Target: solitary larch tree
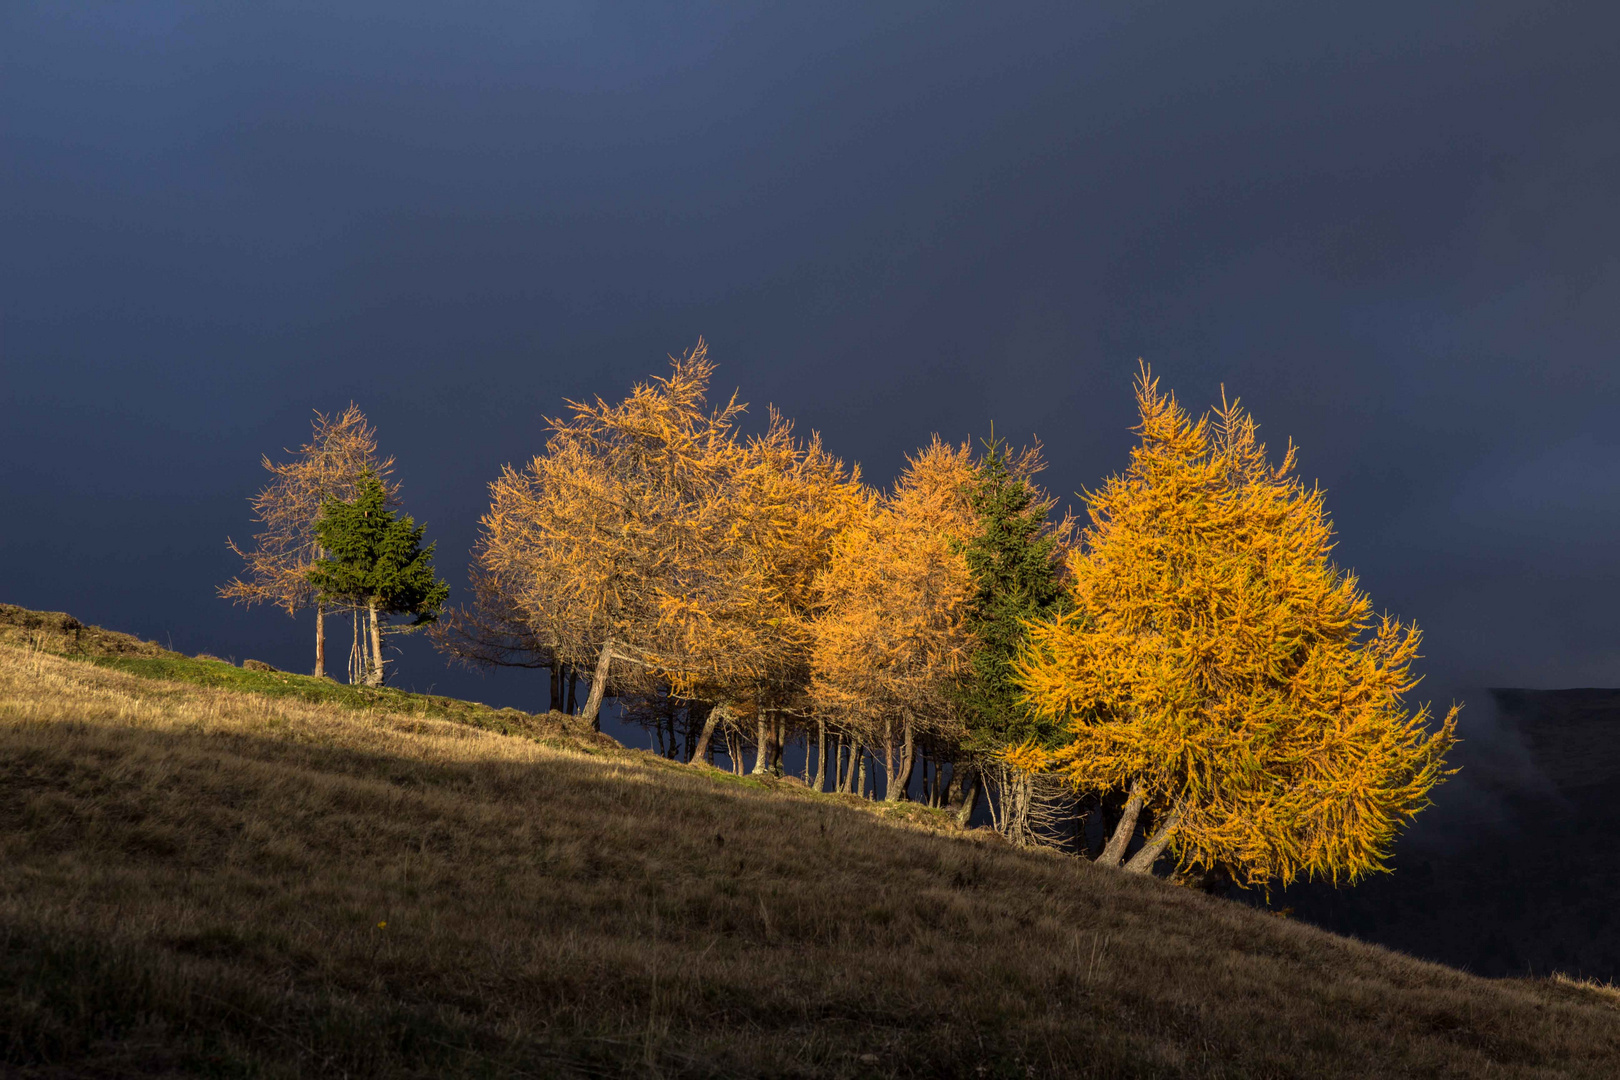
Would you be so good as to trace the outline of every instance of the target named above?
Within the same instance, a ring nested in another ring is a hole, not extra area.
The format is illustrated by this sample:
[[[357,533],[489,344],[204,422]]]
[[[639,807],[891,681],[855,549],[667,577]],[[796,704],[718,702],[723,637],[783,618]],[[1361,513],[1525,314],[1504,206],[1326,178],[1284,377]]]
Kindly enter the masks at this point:
[[[1036,715],[1066,726],[1068,741],[1053,753],[1030,744],[1010,756],[1028,768],[1058,768],[1080,789],[1128,791],[1125,811],[1100,860],[1119,865],[1143,814],[1150,816],[1145,843],[1127,868],[1146,873],[1168,847],[1185,868],[1227,866],[1243,884],[1288,883],[1301,876],[1353,881],[1383,868],[1398,828],[1428,804],[1429,791],[1447,775],[1443,756],[1455,740],[1456,706],[1433,728],[1428,708],[1407,709],[1420,632],[1387,616],[1376,618],[1356,578],[1331,562],[1333,532],[1321,490],[1299,481],[1292,447],[1272,466],[1251,418],[1235,401],[1194,422],[1143,368],[1136,386],[1140,439],[1127,469],[1088,497],[1090,524],[1070,561],[1069,610],[1032,625],[1028,648],[1017,664],[1017,679]]]

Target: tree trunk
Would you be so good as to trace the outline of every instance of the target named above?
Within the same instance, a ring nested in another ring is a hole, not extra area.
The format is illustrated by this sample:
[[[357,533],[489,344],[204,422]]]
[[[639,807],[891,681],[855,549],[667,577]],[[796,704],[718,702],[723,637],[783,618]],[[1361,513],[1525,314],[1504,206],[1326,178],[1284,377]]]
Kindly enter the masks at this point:
[[[949,777],[942,779],[941,788],[940,805],[947,808],[957,805],[956,799],[965,796],[969,769],[960,762],[950,762],[951,769]],[[942,771],[945,763],[941,761],[936,767]]]
[[[903,750],[899,775],[899,799],[909,800],[909,790],[915,759],[915,741],[913,721],[908,711],[903,717]]]
[[[1171,840],[1179,824],[1179,810],[1172,810],[1157,827],[1141,849],[1127,862],[1124,868],[1127,872],[1142,874],[1150,874],[1157,860]]]
[[[1119,866],[1134,835],[1138,818],[1144,803],[1141,780],[1132,782],[1129,796],[1118,824],[1097,862],[1109,866]]]
[[[899,797],[898,775],[892,719],[885,723],[884,750],[884,766],[885,782],[884,801],[897,801]]]
[[[755,762],[751,771],[751,775],[762,775],[768,773],[771,759],[771,736],[764,709],[760,708],[757,712],[756,734],[758,743]]]
[[[325,678],[325,644],[324,621],[324,606],[317,603],[315,624],[316,634],[316,656],[314,673],[315,677]]]
[[[828,746],[826,718],[821,716],[818,720],[818,742],[816,754],[816,767],[813,785],[813,790],[819,792],[825,792],[827,775],[827,754]]]
[[[979,769],[968,766],[971,775],[964,777],[962,802],[955,819],[958,826],[966,828],[976,807],[981,787],[981,775]]]
[[[696,747],[689,759],[694,762],[703,760],[709,748],[712,737],[718,723],[730,715],[729,705],[722,703],[712,707],[706,719]]]
[[[381,641],[380,622],[376,599],[368,601],[368,607],[373,670],[368,675],[367,684],[373,686],[383,686],[385,675],[381,653]]]
[[[562,663],[553,656],[553,660],[550,670],[550,676],[548,708],[552,712],[564,712],[562,706],[566,704],[562,699],[561,686],[561,679]]]
[[[857,755],[859,759],[857,793],[863,798],[868,798],[867,785],[867,755],[864,748],[858,748]]]
[[[612,638],[603,643],[592,681],[590,690],[582,718],[591,723],[593,730],[600,730],[599,712],[607,684],[612,658]]]
[[[360,647],[360,618],[358,609],[354,607],[351,611],[352,641],[349,662],[349,683],[353,685],[361,683],[363,679],[364,664]]]

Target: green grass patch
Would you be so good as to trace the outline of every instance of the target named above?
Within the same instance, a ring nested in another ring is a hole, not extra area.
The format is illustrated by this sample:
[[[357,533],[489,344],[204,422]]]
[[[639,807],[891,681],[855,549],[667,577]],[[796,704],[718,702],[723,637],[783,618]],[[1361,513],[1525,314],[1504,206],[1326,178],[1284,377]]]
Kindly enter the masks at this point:
[[[95,665],[149,679],[172,681],[274,697],[289,697],[308,702],[359,710],[381,711],[446,720],[498,733],[533,738],[588,734],[588,729],[574,718],[554,714],[532,715],[513,708],[494,708],[483,704],[429,694],[412,693],[392,688],[342,684],[330,679],[278,671],[257,671],[240,668],[222,660],[190,658],[173,654],[166,656],[91,656],[82,658]]]

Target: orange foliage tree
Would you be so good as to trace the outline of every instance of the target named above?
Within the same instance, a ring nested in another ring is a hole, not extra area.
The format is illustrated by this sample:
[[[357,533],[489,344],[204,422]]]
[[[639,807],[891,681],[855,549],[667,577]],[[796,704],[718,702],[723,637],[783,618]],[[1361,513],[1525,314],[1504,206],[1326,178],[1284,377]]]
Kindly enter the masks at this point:
[[[976,528],[968,491],[975,471],[967,445],[947,445],[938,439],[914,456],[889,495],[865,499],[864,512],[837,538],[827,570],[819,578],[822,611],[815,624],[813,698],[817,708],[840,719],[859,741],[883,748],[887,772],[886,799],[898,800],[911,773],[917,735],[925,732],[951,741],[962,735],[951,689],[973,646],[965,619],[974,588],[963,547]]]
[[[508,466],[494,483],[477,554],[480,571],[507,610],[520,617],[532,640],[568,663],[595,666],[585,717],[595,721],[616,660],[625,683],[646,693],[660,681],[681,698],[715,702],[696,756],[701,756],[717,723],[753,714],[760,724],[760,769],[768,756],[765,714],[790,708],[808,680],[811,585],[858,489],[858,480],[813,438],[802,442],[774,411],[767,434],[748,440],[735,425],[744,407],[735,397],[711,410],[706,399],[713,366],[702,342],[672,363],[670,375],[637,385],[623,402],[570,403],[570,416],[551,420],[547,449],[521,470]]]
[[[292,615],[313,603],[316,607],[316,676],[325,675],[325,612],[307,578],[311,567],[324,555],[314,528],[327,500],[352,501],[358,494],[361,475],[369,472],[381,481],[390,504],[397,501],[399,485],[390,478],[395,458],[379,456],[375,430],[352,402],[342,413],[332,417],[316,411],[311,439],[287,463],[275,463],[266,454],[261,460],[274,479],[251,500],[255,522],[262,527],[246,550],[228,537],[227,546],[244,560],[245,572],[219,589],[219,596],[247,605],[268,602]],[[351,650],[351,681],[358,677],[354,670]]]
[[[1032,708],[1067,725],[1071,741],[1053,754],[1028,746],[1008,757],[1027,768],[1057,768],[1081,789],[1128,791],[1125,812],[1101,859],[1119,865],[1144,810],[1152,817],[1146,840],[1127,868],[1146,873],[1168,846],[1184,867],[1224,865],[1247,885],[1317,876],[1353,881],[1383,866],[1398,827],[1428,804],[1427,794],[1447,773],[1442,758],[1455,739],[1456,706],[1432,731],[1427,706],[1410,712],[1402,699],[1418,682],[1410,672],[1421,640],[1417,627],[1377,617],[1356,578],[1330,562],[1333,532],[1320,488],[1306,488],[1296,475],[1293,445],[1273,468],[1249,415],[1233,402],[1194,422],[1143,368],[1136,387],[1140,438],[1127,470],[1087,497],[1091,522],[1070,562],[1072,611],[1034,625],[1017,676]]]
[[[805,718],[808,708],[818,580],[830,561],[834,543],[865,510],[866,500],[858,472],[827,452],[816,434],[803,441],[794,436],[791,424],[773,409],[766,434],[749,440],[725,488],[719,515],[722,525],[706,558],[683,565],[699,569],[695,579],[681,583],[665,598],[664,623],[679,634],[678,655],[704,660],[670,673],[676,692],[720,703],[721,709],[711,712],[694,751],[694,759],[702,759],[716,724],[745,702],[754,712],[756,730],[755,774],[779,767],[789,718]],[[714,663],[715,647],[747,662]]]

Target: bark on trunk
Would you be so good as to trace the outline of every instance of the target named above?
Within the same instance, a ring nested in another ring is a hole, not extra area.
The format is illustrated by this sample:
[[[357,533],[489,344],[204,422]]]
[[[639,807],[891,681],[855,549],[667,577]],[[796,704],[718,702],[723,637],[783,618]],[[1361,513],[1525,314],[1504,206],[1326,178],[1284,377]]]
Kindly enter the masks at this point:
[[[593,730],[600,730],[599,713],[609,675],[612,657],[612,640],[608,639],[603,645],[596,667],[582,718],[591,723]]]
[[[1142,874],[1150,874],[1157,860],[1171,840],[1179,823],[1179,811],[1173,809],[1157,827],[1141,849],[1127,862],[1124,868],[1127,872]]]
[[[384,682],[384,670],[381,652],[381,635],[377,601],[374,599],[368,602],[368,608],[371,646],[372,668],[367,681],[370,686],[382,686]]]
[[[828,746],[826,719],[818,717],[818,741],[816,770],[813,789],[818,792],[824,792],[826,787],[828,758],[827,754]]]
[[[349,684],[354,685],[364,681],[364,665],[360,645],[360,617],[359,612],[356,608],[351,610],[351,622],[352,636],[351,651],[349,661]]]
[[[706,719],[696,747],[689,759],[690,763],[704,760],[709,748],[712,737],[718,723],[730,714],[729,706],[723,703],[714,706]]]
[[[857,749],[857,755],[859,760],[858,769],[858,783],[856,791],[863,798],[867,798],[867,755],[864,749]]]
[[[756,759],[750,775],[761,775],[769,772],[769,765],[771,758],[770,733],[764,711],[760,709],[757,715],[756,733],[757,743]]]
[[[1118,824],[1097,862],[1104,865],[1119,866],[1134,834],[1138,818],[1144,803],[1141,781],[1132,782],[1129,796]]]
[[[962,802],[955,819],[958,826],[966,827],[976,807],[981,787],[981,775],[979,769],[970,767],[970,776],[966,777],[963,786],[963,793]]]
[[[899,775],[899,798],[909,801],[909,788],[915,761],[915,742],[912,718],[908,712],[903,719],[903,750]]]
[[[314,672],[315,677],[325,678],[325,644],[324,621],[324,607],[318,604],[316,610],[316,619],[315,623],[316,635],[316,656]]]
[[[897,763],[895,757],[895,747],[892,720],[886,722],[884,742],[884,764],[885,782],[884,801],[899,801],[899,785]]]

